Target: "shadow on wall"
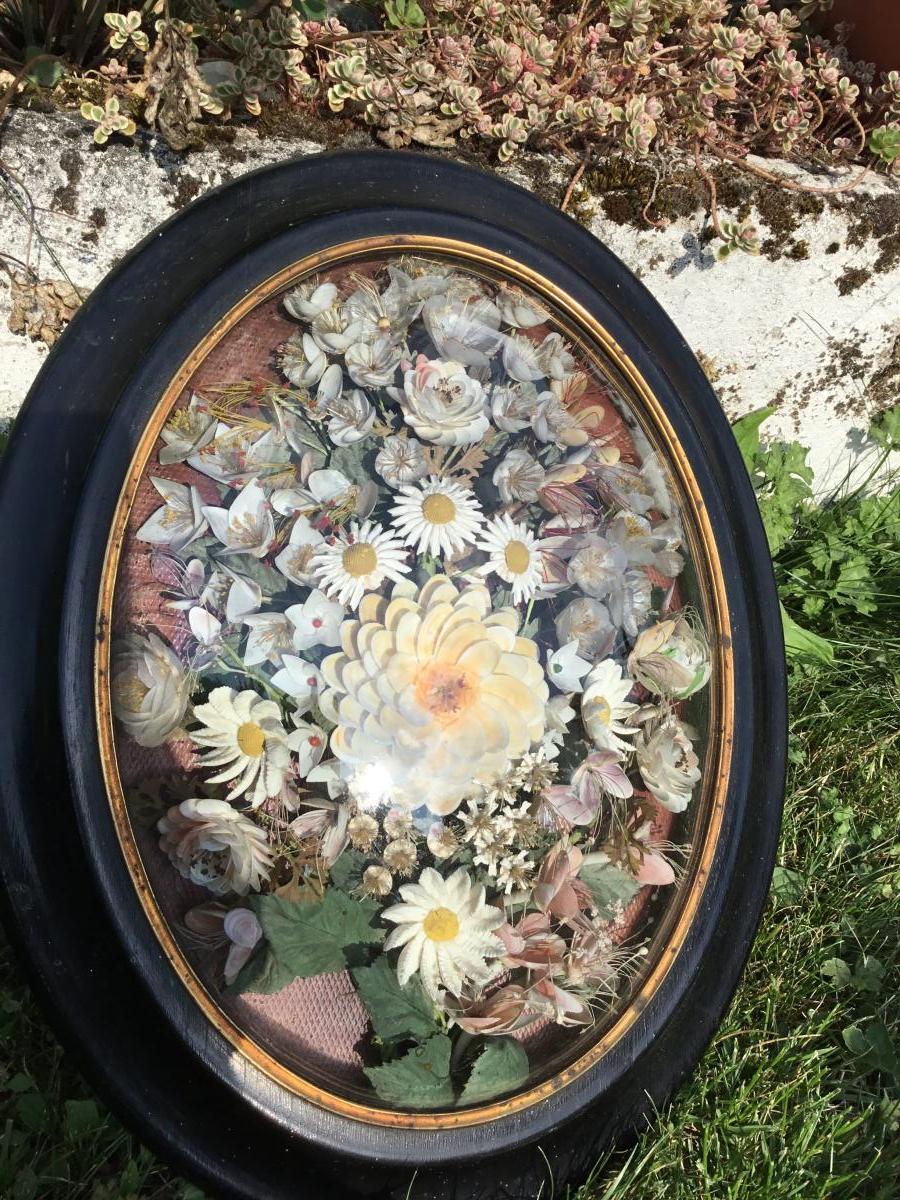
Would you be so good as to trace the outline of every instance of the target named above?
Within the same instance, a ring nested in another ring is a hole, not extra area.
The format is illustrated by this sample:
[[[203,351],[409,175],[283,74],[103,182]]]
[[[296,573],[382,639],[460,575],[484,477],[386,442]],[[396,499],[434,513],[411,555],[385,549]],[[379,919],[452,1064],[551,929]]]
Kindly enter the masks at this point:
[[[880,70],[887,71],[900,68],[900,0],[835,0],[832,9],[822,18],[823,32],[830,36],[836,23],[845,22],[852,24],[854,28],[847,41],[848,49],[853,58],[874,62]]]

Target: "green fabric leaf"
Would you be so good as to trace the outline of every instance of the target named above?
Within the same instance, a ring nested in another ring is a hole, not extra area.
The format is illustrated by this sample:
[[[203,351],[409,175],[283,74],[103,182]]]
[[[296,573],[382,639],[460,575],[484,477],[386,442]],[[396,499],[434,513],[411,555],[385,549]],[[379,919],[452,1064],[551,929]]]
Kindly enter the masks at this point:
[[[423,1043],[438,1031],[433,1004],[424,991],[418,979],[414,977],[404,985],[400,985],[396,972],[387,959],[382,957],[371,966],[354,969],[352,975],[367,1011],[376,1034],[385,1041],[410,1038]]]
[[[360,884],[365,863],[365,857],[359,851],[352,849],[345,849],[331,867],[330,876],[333,883],[340,891],[348,892]]]
[[[225,990],[227,994],[240,994],[246,992],[261,994],[275,994],[292,983],[295,977],[293,973],[276,959],[268,945],[263,944],[243,966],[234,980]]]
[[[782,604],[780,606],[786,655],[790,657],[801,657],[812,658],[827,664],[834,660],[834,649],[831,642],[798,625],[789,615]]]
[[[320,903],[298,903],[272,895],[253,897],[252,904],[269,944],[270,949],[280,968],[290,972],[293,978],[305,978],[324,973],[342,971],[348,964],[346,952],[350,947],[378,944],[384,939],[384,931],[372,928],[370,922],[379,909],[372,901],[352,898],[336,888],[327,888]]]
[[[460,1104],[474,1104],[520,1087],[528,1078],[529,1064],[526,1051],[515,1039],[505,1038],[491,1038],[474,1064],[459,1101]]]
[[[403,1108],[428,1108],[449,1105],[454,1102],[454,1091],[450,1078],[451,1041],[445,1034],[438,1034],[429,1039],[424,1045],[415,1048],[402,1057],[377,1067],[364,1068],[380,1099]]]
[[[624,908],[642,887],[633,877],[610,862],[588,862],[583,865],[578,876],[590,889],[594,902],[600,916],[609,919],[613,917],[618,902]]]
[[[755,455],[759,452],[760,446],[759,429],[762,424],[775,410],[774,406],[766,406],[750,413],[741,418],[732,425],[732,430],[749,474],[753,468]]]

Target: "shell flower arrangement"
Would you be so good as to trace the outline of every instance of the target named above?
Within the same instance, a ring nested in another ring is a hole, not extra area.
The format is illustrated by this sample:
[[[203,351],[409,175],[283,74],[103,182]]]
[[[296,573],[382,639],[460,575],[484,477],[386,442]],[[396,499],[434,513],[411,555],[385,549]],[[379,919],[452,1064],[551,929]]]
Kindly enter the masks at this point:
[[[520,1088],[536,1071],[529,1059],[548,1034],[573,1038],[614,1009],[645,952],[628,923],[642,892],[675,884],[684,852],[664,836],[700,782],[698,735],[685,720],[685,703],[706,684],[711,669],[707,638],[696,614],[678,605],[683,535],[665,478],[647,447],[639,466],[626,461],[600,428],[615,407],[612,394],[533,296],[436,260],[400,257],[332,278],[312,278],[280,301],[295,329],[274,354],[279,383],[248,380],[194,393],[163,427],[153,482],[160,504],[138,530],[180,632],[166,640],[155,628],[132,626],[114,642],[111,700],[121,731],[142,749],[179,742],[190,754],[180,798],[155,817],[160,847],[180,877],[212,895],[184,913],[184,927],[218,952],[221,986],[229,993],[275,993],[299,980],[344,971],[370,1017],[362,1069],[380,1103],[405,1109],[470,1105]]]

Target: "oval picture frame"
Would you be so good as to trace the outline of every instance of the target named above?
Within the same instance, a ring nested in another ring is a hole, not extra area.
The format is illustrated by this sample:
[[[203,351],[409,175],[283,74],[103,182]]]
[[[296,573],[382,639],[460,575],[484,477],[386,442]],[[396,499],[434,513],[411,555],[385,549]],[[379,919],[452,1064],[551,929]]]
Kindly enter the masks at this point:
[[[764,534],[739,452],[711,388],[683,340],[640,283],[588,232],[519,188],[465,167],[416,154],[368,152],[317,156],[257,172],[204,197],[145,242],[91,295],[46,364],[16,425],[0,484],[0,536],[19,587],[4,594],[8,622],[40,614],[2,654],[8,689],[22,695],[1,752],[9,842],[0,853],[9,922],[64,1038],[83,1052],[91,1079],[140,1134],[214,1193],[241,1197],[314,1195],[325,1186],[345,1195],[407,1195],[460,1195],[534,1196],[550,1169],[558,1184],[587,1172],[596,1155],[669,1094],[703,1051],[736,985],[767,893],[777,839],[784,777],[785,703],[780,618]],[[378,251],[426,253],[483,268],[528,287],[554,306],[587,345],[600,348],[641,402],[641,413],[679,482],[715,660],[706,765],[712,768],[697,819],[688,876],[655,939],[655,957],[625,1008],[575,1062],[511,1096],[450,1112],[407,1112],[374,1107],[329,1092],[278,1061],[213,1003],[162,918],[133,838],[118,779],[108,696],[109,638],[116,565],[130,506],[158,431],[199,363],[249,311],[311,270]],[[48,793],[73,799],[51,813],[35,799]]]

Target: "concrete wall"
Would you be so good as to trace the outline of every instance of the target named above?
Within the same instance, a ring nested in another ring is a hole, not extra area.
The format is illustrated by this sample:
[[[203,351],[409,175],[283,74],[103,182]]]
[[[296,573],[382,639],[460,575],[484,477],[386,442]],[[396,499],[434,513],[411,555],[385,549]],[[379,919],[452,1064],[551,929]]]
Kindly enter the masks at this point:
[[[646,197],[613,172],[590,174],[574,193],[573,212],[637,274],[673,318],[708,373],[730,418],[771,403],[779,410],[765,428],[769,437],[797,438],[810,446],[820,485],[842,474],[871,416],[900,398],[900,182],[871,176],[851,193],[813,199],[735,176],[718,180],[726,212],[745,211],[760,227],[764,253],[757,258],[735,253],[723,262],[712,259],[695,240],[704,228],[703,193],[687,170],[664,179],[650,211],[663,227],[648,227],[639,214]],[[134,143],[94,147],[88,126],[76,115],[15,111],[0,134],[0,158],[22,188],[0,190],[0,250],[32,265],[43,278],[61,276],[53,254],[78,287],[92,288],[130,248],[200,193],[259,166],[322,149],[313,141],[258,136],[252,127],[239,130],[233,142],[210,145],[189,155],[175,155],[156,137],[141,133]],[[9,289],[0,286],[0,417],[14,416],[48,351],[44,345],[8,331]],[[560,160],[529,157],[517,161],[505,174],[551,198],[560,198],[573,168]],[[839,185],[847,176],[808,178],[815,187]]]

